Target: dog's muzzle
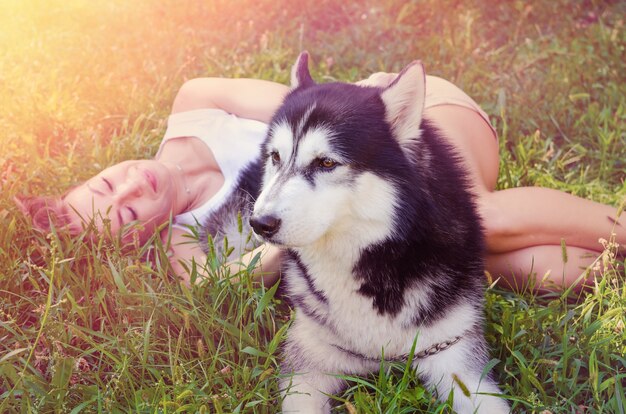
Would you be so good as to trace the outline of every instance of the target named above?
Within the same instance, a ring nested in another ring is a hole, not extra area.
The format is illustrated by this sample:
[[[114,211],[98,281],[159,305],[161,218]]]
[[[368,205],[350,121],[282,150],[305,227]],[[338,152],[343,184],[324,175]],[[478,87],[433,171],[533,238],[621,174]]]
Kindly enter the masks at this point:
[[[265,239],[269,239],[278,232],[281,223],[281,219],[271,215],[263,215],[265,216],[256,217],[254,216],[250,218],[249,222],[255,233]]]

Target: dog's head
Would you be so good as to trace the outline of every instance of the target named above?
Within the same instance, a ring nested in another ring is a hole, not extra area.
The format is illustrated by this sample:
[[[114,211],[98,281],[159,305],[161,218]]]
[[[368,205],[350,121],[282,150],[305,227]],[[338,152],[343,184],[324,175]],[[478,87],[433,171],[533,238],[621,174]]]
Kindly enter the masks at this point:
[[[299,57],[292,70],[292,90],[271,121],[267,138],[263,146],[264,170],[262,191],[255,204],[251,224],[257,234],[265,241],[287,247],[303,247],[328,238],[341,237],[345,241],[363,246],[391,237],[401,217],[402,197],[398,192],[411,169],[412,151],[419,136],[425,95],[425,80],[423,66],[418,62],[414,62],[405,68],[387,88],[367,87],[341,83],[315,84],[308,70],[308,56],[305,51]]]

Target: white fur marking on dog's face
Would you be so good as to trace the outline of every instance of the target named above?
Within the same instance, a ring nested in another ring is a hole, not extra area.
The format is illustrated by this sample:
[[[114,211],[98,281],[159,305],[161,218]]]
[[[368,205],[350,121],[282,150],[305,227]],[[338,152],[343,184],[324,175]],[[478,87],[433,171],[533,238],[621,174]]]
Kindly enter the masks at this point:
[[[327,127],[321,126],[302,133],[294,148],[293,127],[280,122],[273,130],[273,134],[268,145],[268,152],[278,151],[280,155],[280,162],[275,166],[270,158],[266,163],[263,189],[255,204],[254,216],[270,215],[281,220],[280,228],[272,237],[271,242],[288,247],[302,247],[312,244],[323,237],[328,242],[336,245],[345,244],[351,249],[358,249],[390,236],[394,229],[396,190],[392,183],[371,172],[356,171],[332,146],[332,131]],[[338,164],[334,167],[325,170],[318,164],[327,157]],[[304,121],[315,108],[311,107],[298,122],[296,130],[301,130]]]
[[[310,116],[315,109],[316,108],[316,104],[314,101],[306,110],[298,122],[296,126],[296,130],[294,139],[300,139],[303,132],[304,127]]]
[[[271,138],[267,150],[270,153],[276,151],[282,160],[287,159],[291,154],[293,150],[293,137],[291,129],[289,125],[283,122],[281,122],[272,127]],[[263,179],[263,188],[267,188],[270,187],[270,181],[275,180],[278,167],[271,160],[267,160],[264,170]],[[262,192],[260,196],[262,196],[267,192]],[[259,203],[260,197],[257,203]]]
[[[273,132],[270,149],[278,151],[280,155],[281,159],[287,159],[293,151],[293,134],[291,128],[288,124],[284,123],[279,123],[273,128]]]
[[[331,136],[331,132],[326,128],[315,128],[307,132],[300,140],[296,156],[295,165],[299,168],[305,168],[310,165],[313,160],[324,157],[328,157],[336,161],[340,161],[340,157],[339,154],[334,153],[330,145],[329,140]]]
[[[280,219],[282,223],[278,232],[271,240],[275,243],[286,246],[295,247],[309,244],[321,237],[332,224],[337,215],[345,215],[343,205],[349,190],[346,186],[325,186],[321,191],[319,185],[312,187],[310,183],[303,175],[298,173],[292,174],[294,168],[287,171],[279,171],[264,188],[255,205],[254,215],[271,215]]]
[[[275,216],[281,220],[280,231],[271,239],[274,243],[291,247],[302,247],[313,244],[322,238],[340,249],[354,251],[390,236],[394,227],[396,190],[389,182],[371,173],[360,173],[352,179],[348,179],[352,173],[348,167],[338,167],[332,172],[317,174],[314,186],[300,173],[285,175],[281,172],[272,177],[266,185],[255,206],[255,214],[260,215],[266,214]]]

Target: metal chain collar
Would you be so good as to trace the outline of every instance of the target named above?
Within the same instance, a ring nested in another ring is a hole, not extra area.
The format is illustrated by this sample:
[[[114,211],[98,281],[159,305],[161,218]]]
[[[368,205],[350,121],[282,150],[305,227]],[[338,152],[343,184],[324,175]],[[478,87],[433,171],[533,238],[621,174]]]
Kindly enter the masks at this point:
[[[415,354],[414,357],[420,359],[429,356],[434,355],[446,349],[460,341],[463,336],[457,336],[450,340],[435,344],[418,353]]]
[[[419,352],[414,354],[414,359],[422,359],[426,357],[434,355],[440,352],[449,348],[461,340],[463,336],[457,336],[453,338],[453,339],[438,343],[435,344]],[[375,358],[369,357],[353,351],[344,348],[338,345],[332,345],[342,351],[347,353],[353,356],[361,359],[380,362],[382,360]],[[404,355],[400,357],[385,358],[386,361],[393,362],[399,362],[408,360],[409,355]]]

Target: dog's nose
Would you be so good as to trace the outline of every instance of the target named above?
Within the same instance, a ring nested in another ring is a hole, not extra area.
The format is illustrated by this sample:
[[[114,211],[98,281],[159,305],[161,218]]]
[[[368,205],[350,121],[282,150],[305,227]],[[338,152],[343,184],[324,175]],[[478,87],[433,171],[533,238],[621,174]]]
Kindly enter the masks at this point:
[[[256,234],[266,238],[270,238],[272,236],[277,232],[279,228],[281,223],[280,219],[271,215],[266,215],[259,217],[250,217],[250,224]]]

